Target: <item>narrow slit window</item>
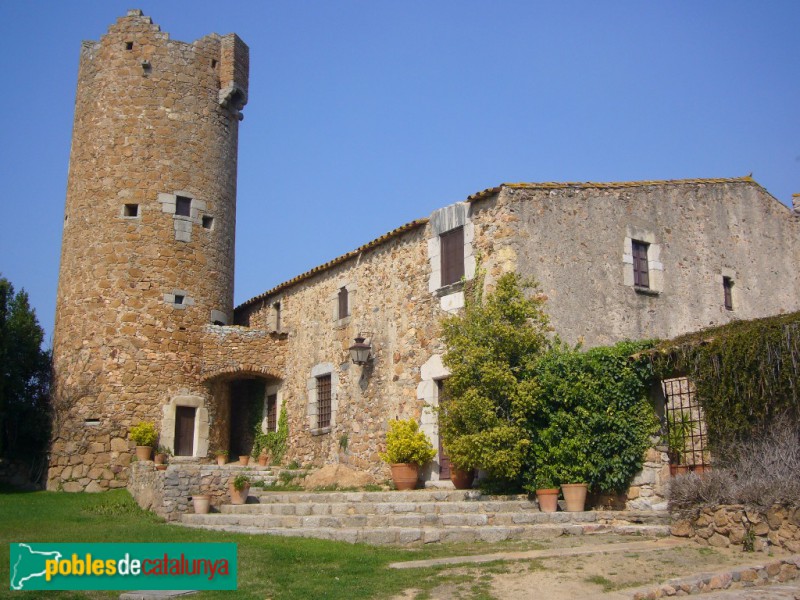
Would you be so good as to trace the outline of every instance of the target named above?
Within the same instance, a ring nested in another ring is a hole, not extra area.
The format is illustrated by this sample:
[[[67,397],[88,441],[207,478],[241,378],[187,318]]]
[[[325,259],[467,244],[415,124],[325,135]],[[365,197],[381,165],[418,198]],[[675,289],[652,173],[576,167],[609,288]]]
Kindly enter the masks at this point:
[[[724,308],[729,311],[733,311],[734,308],[733,303],[733,289],[734,283],[732,278],[725,276],[727,277],[723,277],[723,286]]]
[[[281,303],[277,302],[273,304],[274,322],[274,329],[277,333],[281,331]]]
[[[350,315],[349,300],[349,296],[348,291],[346,287],[341,287],[338,293],[338,318],[343,319]]]
[[[126,217],[137,217],[139,212],[139,204],[124,204],[123,215]]]
[[[217,61],[216,59],[212,59],[211,62],[211,68],[214,69],[215,69],[217,65]]]
[[[634,279],[634,286],[642,288],[650,288],[649,275],[648,250],[650,244],[636,240],[632,240],[632,248]]]
[[[317,377],[317,405],[318,410],[317,417],[317,428],[323,428],[330,427],[332,403],[331,392],[331,375],[328,374]]]
[[[179,216],[184,216],[189,217],[191,214],[191,198],[182,196],[176,196],[176,205],[175,214]]]
[[[462,226],[440,235],[441,277],[441,285],[446,286],[459,282],[465,273],[464,264],[464,230]]]
[[[202,226],[204,229],[211,230],[213,229],[214,220],[215,219],[211,216],[206,215],[202,217]]]

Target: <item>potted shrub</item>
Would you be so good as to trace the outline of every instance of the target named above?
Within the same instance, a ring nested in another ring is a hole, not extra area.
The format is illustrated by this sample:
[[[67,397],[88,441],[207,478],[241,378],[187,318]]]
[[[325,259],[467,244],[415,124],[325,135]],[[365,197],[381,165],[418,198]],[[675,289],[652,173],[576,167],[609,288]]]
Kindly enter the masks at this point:
[[[228,450],[218,449],[214,451],[215,458],[216,456],[216,461],[219,466],[223,466],[226,464],[229,453]]]
[[[229,491],[231,500],[231,504],[238,505],[245,504],[249,492],[251,480],[247,475],[239,474],[230,482]]]
[[[266,452],[265,450],[262,450],[260,454],[258,456],[258,465],[261,466],[265,466],[267,465],[269,460],[269,456]]]
[[[467,462],[462,462],[460,455],[450,456],[451,466],[451,481],[456,489],[462,490],[465,489],[471,489],[473,485],[475,476],[475,469]]]
[[[386,453],[381,453],[380,457],[391,466],[392,476],[397,490],[415,489],[419,475],[419,467],[430,461],[436,454],[431,442],[423,432],[419,431],[419,425],[414,419],[407,420],[395,420],[389,422],[389,430],[386,437],[387,445]]]
[[[248,466],[250,457],[249,455],[239,455],[239,461],[240,465],[244,466]]]
[[[158,438],[158,434],[153,423],[147,421],[143,421],[130,428],[129,435],[130,439],[136,444],[136,455],[138,460],[146,461],[151,459],[152,448]]]

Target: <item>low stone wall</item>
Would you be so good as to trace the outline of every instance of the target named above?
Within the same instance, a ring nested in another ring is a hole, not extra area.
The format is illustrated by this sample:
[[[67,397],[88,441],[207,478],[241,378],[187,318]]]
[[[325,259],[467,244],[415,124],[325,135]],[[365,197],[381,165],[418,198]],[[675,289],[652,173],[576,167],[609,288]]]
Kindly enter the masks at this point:
[[[217,466],[217,465],[182,462],[173,462],[163,471],[156,471],[152,461],[139,461],[131,464],[130,477],[127,489],[142,508],[150,510],[169,521],[179,520],[182,514],[193,511],[191,499],[193,495],[206,494],[211,496],[211,505],[217,507],[228,501],[228,485],[237,475],[244,473],[254,481],[259,479],[262,471],[268,474],[267,467],[241,467],[234,465]]]
[[[758,585],[777,583],[784,583],[796,579],[800,573],[800,555],[761,564],[737,568],[731,571],[697,575],[672,580],[653,588],[637,591],[632,595],[633,600],[654,600],[658,598],[699,594],[720,590],[746,588]]]
[[[692,539],[701,544],[719,547],[739,546],[744,545],[745,539],[749,537],[752,541],[755,550],[765,551],[772,545],[795,553],[800,552],[800,507],[788,507],[776,505],[765,511],[752,510],[740,505],[730,505],[704,508],[696,518],[676,520],[671,527],[672,536]]]
[[[666,510],[667,506],[666,493],[666,486],[670,477],[668,454],[661,448],[648,448],[642,470],[636,476],[632,482],[627,494],[626,508],[630,510]]]

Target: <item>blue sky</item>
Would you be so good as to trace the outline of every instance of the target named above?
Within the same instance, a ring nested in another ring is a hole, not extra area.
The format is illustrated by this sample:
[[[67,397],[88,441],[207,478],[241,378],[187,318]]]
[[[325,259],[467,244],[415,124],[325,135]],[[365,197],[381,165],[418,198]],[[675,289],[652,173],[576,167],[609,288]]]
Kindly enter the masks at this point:
[[[386,0],[209,2],[197,0],[5,1],[0,4],[0,51],[4,59],[0,169],[4,192],[0,205],[0,273],[28,291],[49,339],[52,331],[69,151],[80,41],[99,38],[129,8],[139,7],[175,39],[189,42],[210,33],[238,33],[251,48],[250,99],[240,131],[236,287],[236,304],[401,225],[484,188],[511,181],[607,181],[752,175],[784,204],[800,189],[800,2],[676,1],[458,1]]]

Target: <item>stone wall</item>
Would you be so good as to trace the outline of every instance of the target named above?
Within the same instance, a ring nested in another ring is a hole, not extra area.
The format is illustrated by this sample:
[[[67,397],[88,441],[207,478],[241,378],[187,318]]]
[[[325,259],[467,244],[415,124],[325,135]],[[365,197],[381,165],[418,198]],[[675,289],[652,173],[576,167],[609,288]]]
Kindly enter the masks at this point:
[[[475,198],[471,204],[477,244],[492,275],[511,269],[537,279],[548,299],[547,308],[556,331],[569,343],[581,341],[588,347],[609,344],[625,339],[669,338],[736,319],[749,319],[798,310],[800,303],[800,282],[796,267],[800,224],[793,212],[748,177],[730,180],[700,180],[607,184],[522,184],[505,186]],[[651,290],[636,290],[633,285],[630,249],[631,238],[649,243]],[[733,279],[733,311],[723,307],[723,276]]]
[[[742,546],[746,538],[751,534],[754,550],[766,551],[771,547],[778,547],[794,553],[800,553],[800,507],[789,507],[776,505],[765,511],[749,509],[740,505],[730,505],[705,508],[694,518],[676,520],[672,526],[671,532],[673,536],[692,539],[700,544],[718,547]]]

